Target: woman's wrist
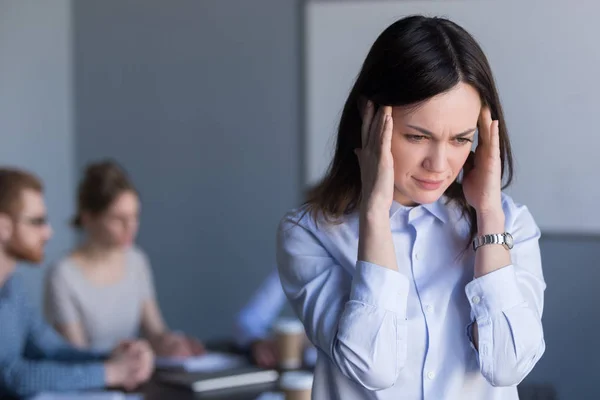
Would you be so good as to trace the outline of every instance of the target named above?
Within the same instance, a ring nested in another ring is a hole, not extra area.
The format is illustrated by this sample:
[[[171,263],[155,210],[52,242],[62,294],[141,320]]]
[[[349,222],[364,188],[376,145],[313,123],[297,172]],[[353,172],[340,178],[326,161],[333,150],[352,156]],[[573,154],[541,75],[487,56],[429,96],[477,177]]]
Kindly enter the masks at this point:
[[[361,222],[365,223],[374,224],[379,224],[385,221],[389,221],[389,213],[390,207],[386,207],[384,203],[377,204],[372,202],[370,203],[365,203],[363,208],[361,206],[360,213],[360,218]]]
[[[374,237],[381,237],[381,235],[391,235],[391,230],[389,216],[389,211],[385,212],[379,209],[373,209],[371,210],[366,210],[361,213],[359,221],[359,236],[363,239]]]
[[[479,235],[494,234],[503,233],[505,230],[505,215],[502,209],[489,210],[484,213],[477,213],[477,219],[478,233]]]
[[[124,379],[123,377],[124,375],[123,371],[119,364],[112,360],[106,360],[103,364],[105,375],[105,385],[110,388],[119,386],[123,383]]]
[[[397,269],[389,216],[389,209],[384,211],[382,208],[373,208],[371,209],[366,209],[361,212],[359,224],[359,235],[358,260],[367,262],[391,269]]]

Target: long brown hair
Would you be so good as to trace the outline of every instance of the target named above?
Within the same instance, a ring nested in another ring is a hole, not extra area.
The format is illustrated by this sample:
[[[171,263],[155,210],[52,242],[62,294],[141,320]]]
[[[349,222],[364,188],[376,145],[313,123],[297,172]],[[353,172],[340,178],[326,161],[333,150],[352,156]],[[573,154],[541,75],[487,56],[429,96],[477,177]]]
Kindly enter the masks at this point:
[[[87,212],[93,215],[99,215],[103,213],[110,207],[120,194],[124,192],[130,191],[138,194],[138,192],[124,169],[115,161],[108,159],[90,164],[86,167],[85,174],[78,187],[77,206],[77,212],[72,221],[72,225],[77,228],[81,228],[82,222],[82,214]]]
[[[336,150],[324,179],[307,193],[307,210],[315,220],[321,215],[329,222],[334,222],[344,215],[352,213],[360,207],[361,197],[361,177],[358,161],[353,150],[361,147],[361,117],[359,109],[359,99],[366,98],[378,105],[401,106],[418,105],[434,96],[448,91],[461,82],[471,85],[478,91],[483,105],[490,106],[492,118],[499,121],[499,131],[503,189],[511,183],[513,172],[513,163],[510,143],[499,97],[487,58],[474,38],[460,26],[446,19],[420,16],[411,16],[399,20],[383,31],[372,46],[344,106],[338,128]],[[448,199],[457,203],[470,223],[471,240],[477,233],[477,224],[475,210],[467,204],[460,182],[454,181],[445,192]]]

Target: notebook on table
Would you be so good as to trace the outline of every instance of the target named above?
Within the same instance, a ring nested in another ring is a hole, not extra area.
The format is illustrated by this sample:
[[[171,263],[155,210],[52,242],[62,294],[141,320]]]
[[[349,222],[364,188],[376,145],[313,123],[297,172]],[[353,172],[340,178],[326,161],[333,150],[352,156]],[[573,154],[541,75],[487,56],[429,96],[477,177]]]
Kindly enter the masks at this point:
[[[156,368],[161,369],[177,369],[184,370],[188,372],[214,372],[233,369],[245,366],[249,364],[247,359],[242,356],[234,354],[218,352],[208,352],[202,355],[184,358],[172,358],[158,357],[155,361]]]
[[[187,388],[198,393],[240,388],[249,386],[275,384],[279,377],[278,371],[273,369],[263,369],[253,366],[245,366],[237,368],[221,371],[213,372],[161,371],[157,371],[157,379],[165,383]]]

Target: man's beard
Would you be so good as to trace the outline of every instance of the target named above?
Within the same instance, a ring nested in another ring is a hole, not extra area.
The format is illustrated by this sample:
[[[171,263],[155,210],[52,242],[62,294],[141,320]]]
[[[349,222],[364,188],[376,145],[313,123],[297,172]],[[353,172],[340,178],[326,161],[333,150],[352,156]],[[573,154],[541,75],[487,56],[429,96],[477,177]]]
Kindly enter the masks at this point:
[[[16,238],[13,238],[8,244],[7,250],[8,254],[19,262],[39,263],[43,261],[44,255],[44,245],[42,244],[35,246],[27,246]]]

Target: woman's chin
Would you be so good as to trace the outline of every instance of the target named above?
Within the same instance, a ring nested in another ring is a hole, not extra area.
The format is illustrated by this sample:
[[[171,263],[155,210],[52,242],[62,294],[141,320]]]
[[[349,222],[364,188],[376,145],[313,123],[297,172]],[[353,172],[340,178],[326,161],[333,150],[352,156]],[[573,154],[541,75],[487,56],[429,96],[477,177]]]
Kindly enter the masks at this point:
[[[429,204],[437,202],[442,196],[444,192],[443,190],[429,191],[417,190],[412,197],[414,202],[418,204]]]

